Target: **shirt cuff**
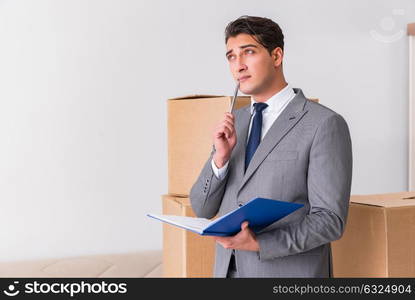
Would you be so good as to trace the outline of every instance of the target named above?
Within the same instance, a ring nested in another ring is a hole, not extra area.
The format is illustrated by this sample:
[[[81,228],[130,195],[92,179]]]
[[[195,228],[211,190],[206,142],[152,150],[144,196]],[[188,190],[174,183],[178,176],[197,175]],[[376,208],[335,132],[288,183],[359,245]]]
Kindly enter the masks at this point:
[[[220,180],[221,180],[226,176],[228,168],[229,160],[226,163],[222,168],[218,168],[215,164],[213,158],[211,161],[212,169],[216,177]]]

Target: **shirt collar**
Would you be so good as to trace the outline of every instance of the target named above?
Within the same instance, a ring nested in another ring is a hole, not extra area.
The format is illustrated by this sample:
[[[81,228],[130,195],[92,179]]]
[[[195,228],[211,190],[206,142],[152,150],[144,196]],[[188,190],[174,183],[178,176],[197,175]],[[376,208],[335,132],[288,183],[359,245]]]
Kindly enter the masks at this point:
[[[295,94],[293,89],[290,84],[287,84],[284,88],[275,94],[266,101],[265,102],[268,106],[263,112],[265,113],[273,111],[279,111],[284,105],[288,100],[292,99]],[[251,113],[252,114],[254,110],[253,104],[257,103],[256,102],[251,95],[251,105],[250,109]]]

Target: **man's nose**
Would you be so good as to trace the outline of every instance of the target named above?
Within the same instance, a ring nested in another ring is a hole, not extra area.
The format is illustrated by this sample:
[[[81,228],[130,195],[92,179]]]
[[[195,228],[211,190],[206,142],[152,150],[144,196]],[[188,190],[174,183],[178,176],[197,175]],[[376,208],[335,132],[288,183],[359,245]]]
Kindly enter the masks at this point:
[[[238,68],[238,71],[239,73],[247,70],[247,66],[245,64],[241,64]]]
[[[238,72],[246,71],[247,67],[245,63],[241,57],[239,57],[237,63],[237,68]]]

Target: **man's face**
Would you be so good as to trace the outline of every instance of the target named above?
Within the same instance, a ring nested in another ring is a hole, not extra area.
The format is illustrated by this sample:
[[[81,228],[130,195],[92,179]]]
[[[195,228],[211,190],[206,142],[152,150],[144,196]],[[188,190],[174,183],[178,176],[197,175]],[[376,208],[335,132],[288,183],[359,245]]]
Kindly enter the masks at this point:
[[[266,48],[265,48],[254,39],[251,35],[242,33],[234,37],[230,37],[226,44],[226,57],[229,63],[230,69],[234,79],[240,81],[240,90],[247,95],[259,95],[265,92],[269,87],[277,75],[277,68],[281,65],[282,55],[281,49],[277,48],[273,51],[271,56]]]

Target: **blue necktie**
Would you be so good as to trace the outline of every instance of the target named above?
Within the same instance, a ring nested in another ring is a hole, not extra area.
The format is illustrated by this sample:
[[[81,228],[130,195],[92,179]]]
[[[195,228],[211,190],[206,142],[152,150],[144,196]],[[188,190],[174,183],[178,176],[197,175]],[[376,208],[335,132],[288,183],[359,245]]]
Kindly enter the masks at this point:
[[[261,140],[262,121],[263,119],[262,112],[268,105],[264,103],[259,102],[254,104],[255,113],[252,124],[249,138],[248,143],[246,147],[245,168],[245,172]]]

